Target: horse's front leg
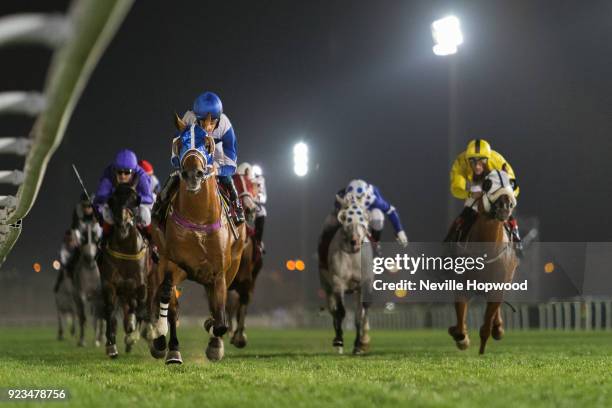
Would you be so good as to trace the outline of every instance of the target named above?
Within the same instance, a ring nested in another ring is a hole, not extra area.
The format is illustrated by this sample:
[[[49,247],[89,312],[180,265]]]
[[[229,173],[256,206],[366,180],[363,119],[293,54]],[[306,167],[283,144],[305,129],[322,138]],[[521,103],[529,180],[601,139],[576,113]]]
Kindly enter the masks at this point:
[[[238,348],[244,348],[247,344],[247,337],[245,331],[245,322],[247,313],[248,305],[250,301],[250,296],[251,294],[248,288],[239,288],[238,292],[239,294],[239,303],[237,311],[237,328],[232,338],[232,343]]]
[[[137,299],[130,299],[124,306],[124,317],[123,321],[124,325],[125,337],[124,341],[126,346],[126,352],[129,353],[134,345],[138,339],[137,323],[136,314],[136,309]]]
[[[118,352],[116,344],[116,327],[117,323],[114,314],[116,299],[116,294],[115,287],[109,282],[103,282],[102,288],[102,292],[104,303],[104,312],[106,323],[106,354],[111,358],[115,358],[118,356]]]
[[[355,297],[356,299],[355,325],[356,331],[356,336],[353,353],[357,355],[362,354],[368,351],[370,342],[369,333],[369,324],[367,315],[369,306],[369,302],[363,301],[360,291]]]
[[[170,336],[168,344],[168,349],[165,361],[166,364],[182,364],[183,362],[179,348],[179,341],[177,335],[178,309],[178,301],[176,298],[176,293],[173,286],[168,313],[168,320],[170,331]]]
[[[455,342],[457,347],[461,350],[466,350],[470,344],[470,340],[467,331],[466,317],[467,317],[468,302],[466,298],[458,297],[455,303],[455,308],[457,320],[457,325],[449,327],[448,332],[453,338]]]
[[[492,337],[496,340],[500,340],[502,339],[504,335],[505,330],[504,332],[503,321],[501,315],[501,307],[499,307],[494,317],[493,322],[492,333]]]
[[[212,317],[207,320],[204,324],[205,329],[211,336],[206,351],[207,358],[212,361],[218,361],[222,359],[224,354],[224,347],[222,337],[228,330],[228,326],[226,310],[227,285],[223,274],[212,283],[206,286],[208,297],[209,307]]]
[[[84,296],[79,293],[75,293],[74,298],[79,325],[79,339],[77,345],[82,348],[85,344],[84,336],[86,320],[85,305],[85,301]]]
[[[346,313],[344,305],[344,300],[343,291],[331,292],[327,294],[328,308],[333,320],[333,325],[335,332],[335,336],[333,340],[333,347],[337,350],[339,354],[343,354],[343,329],[342,327],[344,318]]]

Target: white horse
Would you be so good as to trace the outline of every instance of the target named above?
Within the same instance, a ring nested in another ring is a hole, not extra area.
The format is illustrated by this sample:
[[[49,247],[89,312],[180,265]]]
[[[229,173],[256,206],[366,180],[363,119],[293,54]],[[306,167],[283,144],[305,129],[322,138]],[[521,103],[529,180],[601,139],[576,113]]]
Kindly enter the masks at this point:
[[[361,354],[367,351],[370,343],[368,313],[369,303],[366,298],[367,292],[371,287],[371,281],[368,267],[371,263],[372,255],[372,249],[368,236],[368,213],[366,209],[352,202],[338,212],[337,218],[340,224],[340,228],[336,232],[330,244],[328,255],[328,269],[320,268],[319,272],[322,287],[327,296],[328,307],[333,319],[335,334],[333,345],[339,353],[343,353],[343,331],[342,326],[345,313],[344,299],[345,294],[354,293],[356,301],[355,324],[357,335],[354,343],[353,354]]]

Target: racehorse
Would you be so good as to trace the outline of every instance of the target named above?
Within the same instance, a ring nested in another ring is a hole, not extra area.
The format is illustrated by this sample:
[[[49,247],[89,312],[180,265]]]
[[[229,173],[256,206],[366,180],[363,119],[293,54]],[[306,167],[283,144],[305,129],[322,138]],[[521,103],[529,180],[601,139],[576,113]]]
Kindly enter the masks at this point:
[[[92,316],[95,341],[96,346],[101,345],[104,324],[103,307],[100,277],[100,273],[96,262],[96,258],[98,251],[96,236],[93,230],[94,226],[93,222],[86,222],[84,233],[80,238],[80,245],[78,249],[78,259],[74,268],[72,281],[73,283],[73,296],[76,307],[76,311],[79,321],[79,337],[78,346],[85,346],[84,331],[86,320],[86,306],[89,306]]]
[[[492,171],[483,182],[483,194],[478,203],[478,215],[474,224],[466,236],[462,243],[458,243],[459,250],[465,254],[474,255],[483,255],[482,250],[487,254],[483,271],[466,272],[461,278],[467,280],[475,279],[481,281],[506,283],[512,281],[518,262],[509,233],[505,225],[516,205],[516,201],[508,175],[502,171]],[[495,340],[501,340],[504,333],[500,307],[503,300],[503,294],[500,290],[486,293],[487,305],[485,312],[483,324],[480,329],[480,354],[484,354],[488,338],[492,335]],[[461,350],[467,349],[471,343],[467,333],[466,319],[469,297],[469,293],[457,293],[455,307],[458,325],[449,327],[448,331],[455,341],[457,347]]]
[[[227,290],[236,275],[244,246],[246,233],[244,223],[233,231],[225,199],[221,196],[216,178],[216,169],[213,159],[215,146],[214,141],[202,128],[194,124],[189,125],[182,123],[183,129],[173,143],[173,148],[179,158],[180,166],[180,185],[169,209],[164,231],[159,230],[161,226],[155,224],[154,240],[159,249],[160,257],[156,278],[161,282],[155,297],[159,302],[159,316],[154,328],[155,338],[150,345],[151,354],[156,358],[165,357],[166,364],[182,364],[177,335],[178,304],[174,288],[187,278],[198,283],[206,288],[211,317],[206,320],[204,328],[211,335],[206,351],[207,358],[212,361],[220,361],[224,354],[223,336],[228,330],[226,307]],[[166,345],[168,325],[170,329],[170,338]]]
[[[364,291],[371,287],[368,277],[362,273],[362,262],[372,260],[372,248],[368,239],[368,214],[366,209],[356,204],[345,203],[344,207],[336,214],[341,226],[336,232],[331,241],[328,254],[328,270],[320,267],[319,272],[321,285],[327,297],[328,310],[332,316],[335,333],[333,345],[339,353],[343,353],[343,322],[345,315],[344,296],[348,293],[355,293],[356,306],[355,319],[356,336],[353,350],[353,354],[362,354],[368,351],[370,343],[368,313],[369,303],[365,297],[366,293]]]
[[[115,313],[119,301],[123,311],[123,319],[125,334],[126,352],[129,352],[139,337],[139,333],[137,329],[137,317],[146,316],[146,284],[150,268],[150,260],[148,243],[143,237],[135,224],[135,215],[140,203],[139,197],[132,184],[118,184],[108,201],[108,205],[112,213],[114,225],[110,236],[102,249],[102,254],[99,265],[102,283],[102,290],[106,323],[106,354],[113,359],[119,355],[116,344],[116,323]]]
[[[234,280],[228,290],[227,311],[230,327],[229,331],[231,338],[230,343],[239,348],[244,348],[247,344],[247,336],[245,332],[245,324],[247,309],[253,294],[256,279],[263,265],[262,254],[255,241],[254,219],[256,214],[257,206],[253,199],[256,194],[255,187],[246,180],[246,176],[235,175],[234,178],[238,193],[243,205],[247,226],[247,240],[245,244],[238,271]],[[233,329],[233,322],[235,316],[237,325],[235,332]]]

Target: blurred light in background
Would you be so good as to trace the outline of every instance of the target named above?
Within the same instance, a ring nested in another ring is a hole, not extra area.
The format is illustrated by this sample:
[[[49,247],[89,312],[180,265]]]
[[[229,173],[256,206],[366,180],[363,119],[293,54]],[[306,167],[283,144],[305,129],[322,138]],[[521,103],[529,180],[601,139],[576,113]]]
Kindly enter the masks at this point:
[[[40,263],[37,262],[33,264],[33,270],[37,273],[39,273],[41,271],[41,267]]]
[[[296,264],[294,260],[288,260],[286,263],[286,268],[290,271],[292,271],[296,269]]]
[[[407,290],[403,289],[396,289],[395,292],[395,296],[398,298],[402,298],[406,296],[407,296],[408,293]]]
[[[433,48],[434,55],[443,56],[451,55],[456,53],[459,45],[463,43],[463,35],[461,31],[460,20],[454,16],[448,16],[432,22],[432,34],[435,44]]]
[[[295,261],[295,266],[296,270],[301,271],[303,271],[305,268],[305,264],[301,259],[300,261],[299,259]]]
[[[52,266],[54,270],[59,271],[61,267],[61,263],[57,260],[55,260],[52,262]]]
[[[553,262],[549,262],[544,265],[544,272],[548,274],[553,272],[555,268],[555,266]]]
[[[308,147],[304,142],[300,142],[295,144],[293,149],[294,167],[294,171],[297,176],[301,177],[305,176],[308,172]]]

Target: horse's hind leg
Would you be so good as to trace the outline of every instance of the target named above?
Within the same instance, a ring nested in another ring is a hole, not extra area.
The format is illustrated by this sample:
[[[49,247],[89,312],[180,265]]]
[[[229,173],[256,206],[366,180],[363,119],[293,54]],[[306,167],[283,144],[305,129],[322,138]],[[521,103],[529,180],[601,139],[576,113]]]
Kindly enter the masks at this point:
[[[458,349],[462,350],[466,350],[470,344],[470,340],[467,331],[466,317],[467,315],[468,304],[467,300],[463,299],[458,299],[455,303],[455,308],[457,320],[457,325],[449,327],[448,332],[454,340]]]
[[[228,330],[227,319],[225,307],[226,305],[227,289],[224,275],[222,278],[218,279],[211,285],[206,286],[208,296],[209,306],[212,316],[204,324],[204,328],[211,336],[206,351],[207,358],[211,361],[218,361],[222,359],[224,354],[224,347],[222,337]]]
[[[62,341],[64,338],[64,334],[63,336],[64,329],[63,327],[64,325],[62,312],[58,309],[57,315],[58,319],[58,329],[57,340]]]
[[[492,335],[493,339],[497,340],[501,340],[503,338],[504,334],[503,321],[501,315],[501,305],[497,310],[493,320]]]
[[[487,305],[484,317],[484,322],[480,329],[480,338],[481,340],[479,353],[484,354],[486,346],[487,341],[490,336],[492,331],[493,321],[496,314],[499,309],[501,302],[488,302]]]
[[[74,297],[79,324],[79,339],[77,345],[81,347],[85,346],[85,342],[84,335],[86,321],[85,306],[85,300],[78,294]]]
[[[238,348],[244,348],[247,344],[247,337],[245,331],[245,322],[247,313],[248,305],[250,301],[251,292],[249,287],[242,287],[238,289],[239,299],[239,304],[237,310],[236,316],[237,320],[237,328],[232,338],[231,343]]]

